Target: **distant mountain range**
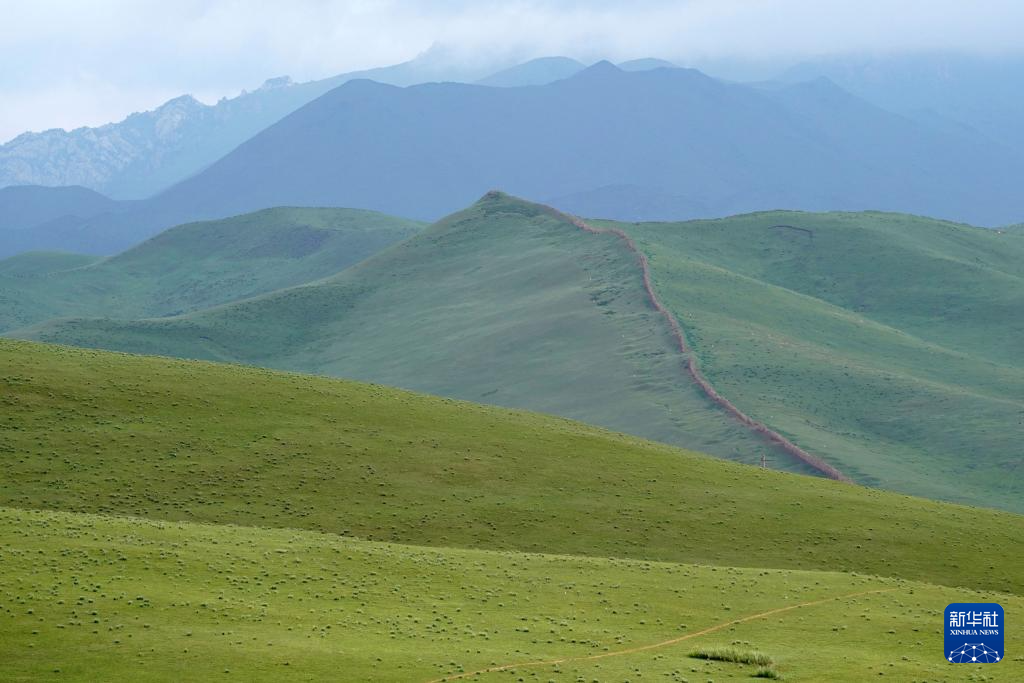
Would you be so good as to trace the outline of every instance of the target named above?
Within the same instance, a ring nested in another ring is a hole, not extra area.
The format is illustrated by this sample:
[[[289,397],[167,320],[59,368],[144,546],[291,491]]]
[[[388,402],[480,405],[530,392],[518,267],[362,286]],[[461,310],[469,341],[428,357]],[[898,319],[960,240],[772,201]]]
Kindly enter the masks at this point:
[[[518,87],[544,84],[572,76],[587,67],[582,62],[566,57],[546,57],[532,60],[500,71],[477,81],[477,84],[498,87]]]
[[[364,81],[352,82],[321,97],[250,140],[212,166],[155,199],[159,207],[225,215],[276,204],[355,206],[423,219],[435,219],[462,206],[489,189],[498,187],[578,213],[633,220],[715,216],[778,207],[809,209],[878,209],[922,213],[981,224],[998,224],[1017,220],[1024,211],[1024,199],[1017,191],[1024,161],[980,136],[932,129],[868,104],[825,80],[767,89],[725,83],[686,68],[627,72],[603,61],[566,79],[532,88],[489,88],[451,83],[422,85],[401,89]]]
[[[464,82],[499,87],[542,85],[573,76],[587,67],[582,62],[563,56],[544,57],[498,70],[485,65],[468,66],[438,45],[414,59],[397,65],[347,73],[321,80],[295,84],[286,76],[267,80],[259,89],[208,106],[185,94],[153,110],[132,115],[121,122],[69,131],[57,129],[24,134],[0,146],[0,187],[15,185],[69,186],[80,185],[117,199],[146,198],[194,174],[296,109],[349,80],[364,78],[401,87],[438,81]],[[990,142],[1024,152],[1024,96],[1008,84],[1024,80],[1024,59],[975,57],[950,53],[924,53],[912,55],[822,58],[791,66],[777,80],[784,83],[797,83],[824,77],[879,107],[914,118],[919,123],[952,132],[976,132],[988,137]],[[670,61],[644,57],[618,64],[626,72],[675,67]]]
[[[317,97],[350,80],[369,79],[399,87],[434,81],[479,82],[491,85],[536,85],[567,77],[586,67],[582,63],[562,57],[536,59],[479,80],[491,70],[487,65],[469,65],[447,53],[443,47],[437,46],[414,59],[397,65],[341,74],[327,79],[295,84],[288,76],[268,79],[259,89],[206,106],[188,94],[171,100],[154,110],[133,114],[122,121],[92,128],[85,127],[67,131],[59,129],[23,134],[0,146],[0,188],[13,185],[84,186],[116,199],[138,199],[148,197],[199,171],[257,133]],[[623,68],[639,70],[669,65],[661,60],[645,59],[623,63]]]
[[[974,56],[949,52],[926,52],[917,54],[833,57],[806,61],[788,69],[780,79],[791,83],[826,76],[845,89],[877,105],[947,129],[968,127],[989,137],[993,142],[1010,146],[1018,153],[1024,153],[1024,97],[1020,84],[1024,82],[1024,59],[1016,56]]]
[[[145,198],[195,173],[268,126],[322,94],[350,80],[364,78],[401,86],[436,80],[476,80],[487,73],[487,67],[468,67],[457,62],[437,45],[415,59],[396,65],[346,73],[320,80],[296,84],[287,76],[268,79],[260,88],[207,106],[187,94],[169,101],[155,110],[132,114],[123,121],[93,128],[85,127],[68,131],[57,129],[36,133],[25,133],[0,146],[0,187],[15,185],[65,186],[81,185],[118,199]]]
[[[543,85],[572,76],[588,67],[584,63],[567,57],[555,56],[535,59],[500,71],[486,78],[476,81],[477,84],[498,87],[520,87],[534,85]],[[678,68],[675,64],[664,60],[652,58],[642,58],[619,63],[617,67],[625,71],[644,71],[662,68]]]
[[[82,185],[121,199],[145,197],[169,186],[221,157],[240,143],[304,104],[339,84],[333,80],[293,85],[288,79],[272,79],[254,92],[223,100],[214,105],[206,105],[187,95],[172,100],[152,111],[133,114],[123,121],[94,128],[81,128],[70,131],[55,129],[37,133],[25,133],[0,147],[0,185]]]
[[[543,86],[493,87],[448,82],[399,87],[358,79],[334,88],[249,139],[200,172],[152,198],[125,202],[81,198],[82,208],[47,206],[40,222],[7,217],[0,198],[0,225],[9,229],[0,244],[0,256],[36,249],[60,249],[97,254],[116,253],[174,224],[225,217],[272,206],[329,206],[361,208],[432,221],[497,186],[578,214],[629,220],[656,220],[722,216],[764,209],[847,210],[874,209],[914,213],[991,226],[1017,222],[1024,213],[1019,186],[1024,174],[1024,156],[969,127],[936,126],[879,108],[822,78],[804,82],[744,85],[722,82],[690,69],[666,68],[646,60],[629,68],[657,68],[630,72],[604,61]],[[573,64],[545,61],[501,77],[507,82],[545,79]],[[18,189],[45,205],[45,189]],[[412,78],[408,67],[390,75]]]

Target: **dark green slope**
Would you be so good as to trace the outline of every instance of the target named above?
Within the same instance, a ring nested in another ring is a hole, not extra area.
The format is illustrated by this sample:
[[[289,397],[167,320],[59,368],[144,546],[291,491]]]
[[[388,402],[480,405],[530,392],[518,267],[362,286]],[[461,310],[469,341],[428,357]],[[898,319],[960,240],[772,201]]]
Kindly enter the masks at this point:
[[[93,319],[56,322],[18,333],[40,340],[153,354],[238,362],[372,381],[459,398],[552,413],[746,462],[756,462],[768,446],[711,405],[686,377],[663,322],[647,304],[634,255],[612,236],[591,236],[546,208],[495,193],[419,235],[329,279],[237,303],[170,319],[123,322]],[[800,468],[779,456],[778,467]]]
[[[58,254],[27,254],[0,261],[0,332],[58,317],[89,316],[128,318],[174,315],[326,277],[416,232],[422,224],[369,211],[343,209],[276,208],[223,220],[184,225],[167,231],[130,250],[109,259]]]
[[[1024,537],[1024,518],[1015,514],[928,501],[817,478],[797,476],[730,463],[557,418],[419,395],[379,386],[242,367],[142,357],[0,339],[0,455],[5,463],[0,481],[0,506],[310,530],[406,543],[762,567],[853,571],[1019,594],[1024,588],[1024,568],[1017,560]],[[294,564],[294,572],[304,576],[309,566]]]
[[[614,224],[631,234],[650,260],[656,291],[683,324],[711,383],[745,411],[860,481],[919,495],[1024,510],[1021,445],[1024,435],[1024,241],[1010,235],[945,222],[894,214],[769,212],[718,220],[668,224]]]

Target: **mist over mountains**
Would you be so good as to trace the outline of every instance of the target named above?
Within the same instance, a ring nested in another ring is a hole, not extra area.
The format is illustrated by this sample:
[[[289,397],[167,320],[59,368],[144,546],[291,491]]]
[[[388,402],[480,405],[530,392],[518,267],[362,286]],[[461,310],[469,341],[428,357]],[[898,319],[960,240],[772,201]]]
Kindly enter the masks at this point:
[[[933,125],[954,129],[969,128],[981,133],[995,143],[1012,147],[1019,153],[1024,151],[1024,97],[1020,85],[1024,80],[1024,59],[1017,57],[989,57],[940,52],[917,54],[831,57],[804,61],[787,69],[778,79],[788,82],[798,82],[826,76],[845,89],[882,107]]]
[[[587,67],[582,62],[564,57],[539,58],[494,72],[485,64],[468,64],[455,58],[442,46],[436,45],[414,59],[394,65],[344,73],[329,78],[299,83],[286,76],[267,79],[260,88],[207,106],[190,95],[179,96],[150,111],[137,112],[118,122],[96,127],[83,127],[68,131],[60,129],[24,133],[0,146],[0,187],[24,185],[57,186],[84,186],[116,199],[142,199],[152,195],[196,173],[249,138],[320,95],[353,79],[368,79],[400,87],[429,82],[470,82],[503,87],[544,84],[570,76]],[[663,60],[639,59],[621,63],[621,69],[642,70],[673,65]]]
[[[540,58],[481,77],[482,67],[459,67],[431,52],[406,63],[296,85],[286,78],[272,79],[258,90],[208,107],[187,96],[106,127],[23,135],[0,148],[0,185],[83,185],[116,197],[153,197],[126,202],[93,197],[69,205],[67,192],[51,202],[43,188],[17,190],[19,209],[6,210],[14,195],[0,189],[0,229],[7,229],[0,255],[54,248],[96,254],[114,253],[173,225],[277,206],[343,206],[431,221],[458,208],[496,187],[576,213],[625,220],[673,220],[780,208],[902,211],[989,226],[1020,222],[1024,207],[1017,191],[1024,169],[1010,123],[1017,95],[1007,94],[984,121],[969,96],[997,88],[998,76],[979,81],[974,76],[984,63],[904,58],[894,62],[806,62],[773,81],[745,84],[724,81],[656,59],[589,66],[565,57]],[[35,217],[25,198],[47,207]]]
[[[694,70],[668,69],[629,73],[603,61],[567,79],[539,87],[495,89],[455,84],[430,84],[404,89],[357,81],[330,93],[269,128],[202,173],[158,197],[160,204],[228,214],[255,208],[261,202],[355,206],[431,220],[452,211],[495,186],[581,214],[633,220],[722,215],[784,206],[805,209],[878,209],[930,214],[977,223],[1001,223],[1020,213],[1013,180],[1020,162],[985,140],[924,129],[851,96],[826,80],[768,90],[720,82]],[[593,207],[589,195],[611,188],[624,196],[611,206]],[[639,194],[660,198],[661,209],[643,209],[643,202],[628,203]]]
[[[85,127],[68,131],[57,129],[36,133],[25,133],[0,146],[0,185],[85,186],[117,199],[138,199],[150,196],[202,169],[266,127],[326,92],[352,79],[365,78],[401,86],[433,80],[473,80],[486,73],[486,67],[459,67],[446,57],[442,48],[435,48],[410,61],[390,66],[340,74],[329,78],[296,84],[287,76],[267,79],[260,88],[207,106],[188,94],[168,101],[154,110],[132,114],[122,121],[93,128]]]

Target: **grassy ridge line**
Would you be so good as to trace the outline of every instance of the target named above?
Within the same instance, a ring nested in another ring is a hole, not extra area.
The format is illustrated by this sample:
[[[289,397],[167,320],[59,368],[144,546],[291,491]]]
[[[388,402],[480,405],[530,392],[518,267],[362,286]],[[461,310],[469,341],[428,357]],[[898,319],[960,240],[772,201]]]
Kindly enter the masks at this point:
[[[766,446],[761,439],[719,409],[681,371],[682,361],[659,314],[650,307],[634,257],[617,238],[589,236],[541,207],[504,195],[480,202],[371,259],[324,280],[180,317],[155,320],[119,321],[92,319],[53,322],[11,334],[65,343],[142,353],[244,363],[374,382],[455,398],[551,413],[755,465]],[[780,454],[773,458],[782,468],[812,474],[812,469]]]
[[[696,357],[687,344],[683,330],[677,319],[670,313],[660,301],[653,290],[648,262],[645,254],[639,251],[634,242],[626,233],[616,228],[600,229],[592,227],[578,217],[566,216],[577,227],[591,234],[611,234],[619,237],[636,256],[642,270],[644,287],[652,305],[666,320],[670,326],[672,335],[686,359],[686,367],[693,380],[713,402],[739,421],[777,446],[786,453],[813,468],[825,476],[838,481],[850,482],[851,480],[834,467],[820,458],[809,453],[772,429],[748,416],[717,391],[704,376],[696,362]]]
[[[587,219],[593,226],[622,228],[647,256],[657,296],[679,320],[706,378],[740,409],[830,463],[859,483],[950,501],[1022,511],[1022,480],[1009,475],[1020,467],[1021,416],[1024,376],[1018,330],[1024,309],[1024,242],[982,229],[923,218],[871,212],[762,212],[717,220],[634,224]],[[814,239],[801,230],[774,228],[782,224],[814,230]]]

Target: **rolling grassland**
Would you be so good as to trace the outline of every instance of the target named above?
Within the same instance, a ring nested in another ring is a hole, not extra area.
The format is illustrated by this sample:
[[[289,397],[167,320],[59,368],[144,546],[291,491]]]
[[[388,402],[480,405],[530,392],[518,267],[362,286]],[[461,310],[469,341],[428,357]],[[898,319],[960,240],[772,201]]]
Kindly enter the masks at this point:
[[[681,323],[700,369],[713,387],[737,407],[858,482],[929,497],[1020,510],[1023,498],[1020,445],[1024,432],[1024,348],[1019,341],[1024,330],[1024,241],[1013,236],[957,224],[894,214],[769,212],[712,221],[641,224],[589,223],[624,230],[649,261],[655,294]]]
[[[577,219],[497,192],[411,238],[325,280],[160,320],[58,319],[9,333],[42,341],[182,357],[235,362],[377,382],[460,399],[551,413],[742,462],[811,473],[937,499],[1019,511],[1024,500],[1019,445],[1024,437],[1024,242],[1012,234],[899,214],[768,212],[711,221],[629,224]],[[581,227],[622,234],[587,234]]]
[[[115,319],[168,316],[213,306],[324,278],[418,232],[423,224],[368,211],[367,210],[287,208],[270,209],[227,219],[182,225],[168,230],[127,251],[109,258],[55,253],[26,253],[0,261],[0,332],[56,318],[95,315]]]

